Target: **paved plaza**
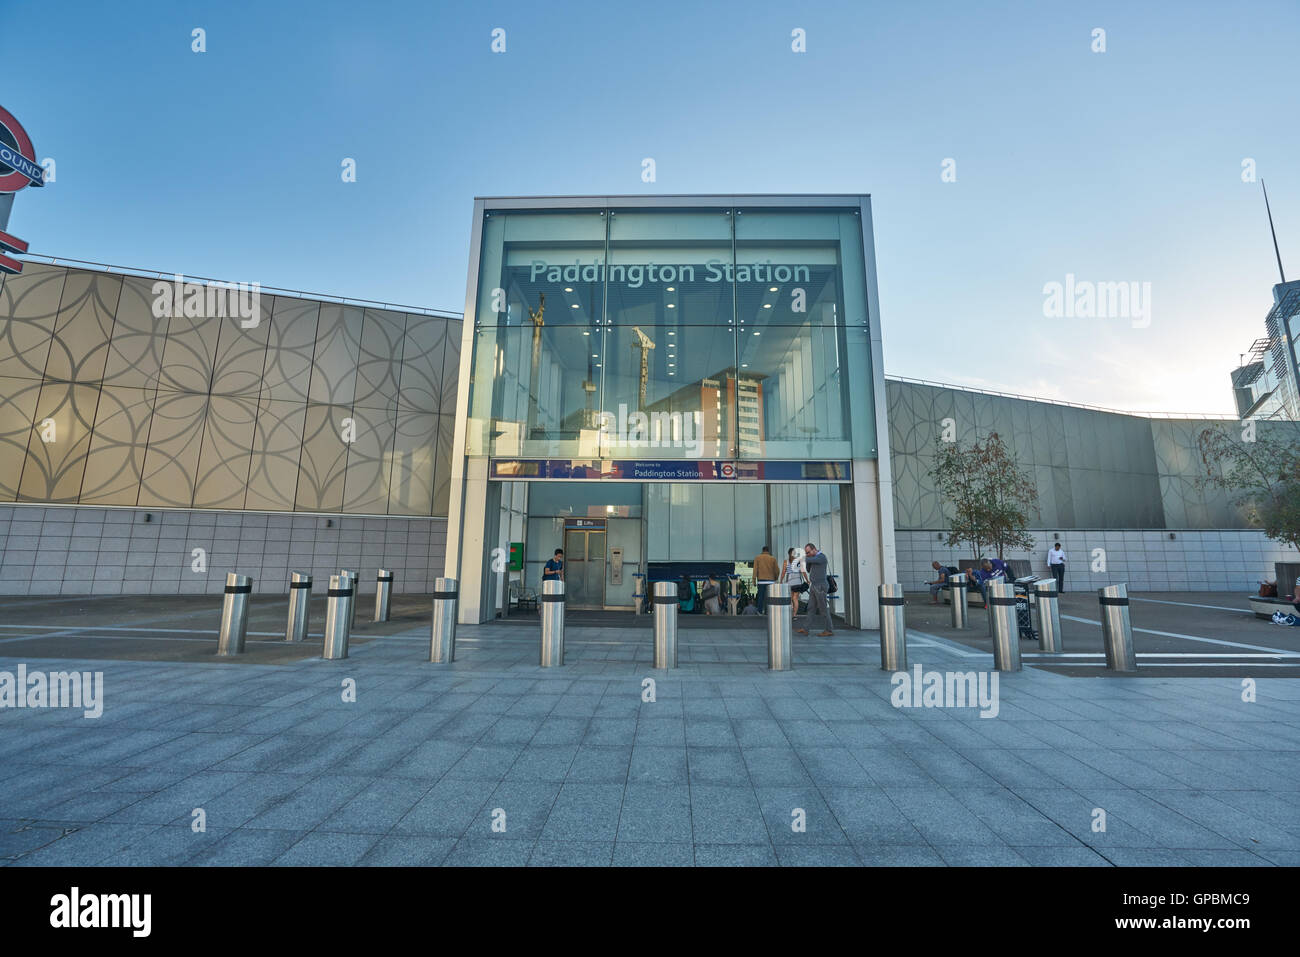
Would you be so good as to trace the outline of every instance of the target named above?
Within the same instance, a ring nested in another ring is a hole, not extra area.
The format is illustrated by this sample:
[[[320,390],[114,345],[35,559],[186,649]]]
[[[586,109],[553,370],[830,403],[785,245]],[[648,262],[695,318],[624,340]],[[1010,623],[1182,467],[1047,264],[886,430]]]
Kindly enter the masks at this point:
[[[428,664],[428,600],[400,595],[388,625],[359,625],[346,661],[321,661],[319,638],[286,647],[283,600],[255,599],[247,655],[233,662],[214,658],[218,598],[0,600],[0,670],[103,672],[103,716],[66,708],[0,709],[0,864],[22,865],[1300,865],[1300,683],[1275,676],[1263,658],[1234,660],[1230,672],[1148,669],[1138,633],[1139,676],[1107,676],[1100,668],[1042,666],[1025,642],[1025,671],[999,675],[996,716],[980,718],[980,707],[894,707],[876,633],[841,629],[833,639],[795,638],[793,672],[769,673],[762,626],[682,628],[678,670],[654,672],[646,621],[569,627],[564,668],[540,669],[536,626],[518,622],[459,628],[455,664]],[[944,673],[990,670],[981,610],[972,611],[972,632],[955,641],[936,615],[909,598],[909,667]],[[1242,615],[1211,639],[1291,652],[1289,632]],[[1066,652],[1097,653],[1085,623],[1066,621]],[[1190,621],[1162,629],[1135,604],[1135,625],[1193,635]],[[1204,644],[1213,653],[1254,654],[1240,647]],[[1229,609],[1234,599],[1220,594],[1199,603]],[[1243,676],[1254,680],[1254,701],[1243,701]]]

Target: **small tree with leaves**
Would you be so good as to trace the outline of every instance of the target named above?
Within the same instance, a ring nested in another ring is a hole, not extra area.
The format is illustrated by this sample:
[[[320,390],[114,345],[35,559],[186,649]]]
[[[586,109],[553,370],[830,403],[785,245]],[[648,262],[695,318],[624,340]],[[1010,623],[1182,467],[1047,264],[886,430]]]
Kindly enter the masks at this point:
[[[981,558],[985,546],[996,546],[998,558],[1003,558],[1007,548],[1031,550],[1036,542],[1027,530],[1031,514],[1037,514],[1038,492],[1032,477],[1022,471],[1014,454],[995,432],[967,446],[954,442],[938,441],[935,465],[929,471],[951,514],[947,542],[948,547],[969,544],[976,559]]]
[[[1256,423],[1249,421],[1244,424],[1240,434],[1223,426],[1208,427],[1199,433],[1197,441],[1203,468],[1197,484],[1202,488],[1211,487],[1230,492],[1234,506],[1242,509],[1251,524],[1262,529],[1268,538],[1300,549],[1300,423],[1271,423],[1270,436],[1258,431]]]

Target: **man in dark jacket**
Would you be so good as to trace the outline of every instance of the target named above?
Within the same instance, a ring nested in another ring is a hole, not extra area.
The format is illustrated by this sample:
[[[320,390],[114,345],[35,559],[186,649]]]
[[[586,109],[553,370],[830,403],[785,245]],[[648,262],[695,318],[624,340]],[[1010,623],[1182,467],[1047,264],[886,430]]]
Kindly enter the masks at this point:
[[[828,597],[828,558],[813,544],[809,543],[805,545],[805,569],[809,577],[809,604],[807,613],[810,623],[824,615],[825,629],[819,633],[818,637],[833,637],[833,630]],[[810,633],[806,628],[799,628],[798,633],[806,635]]]

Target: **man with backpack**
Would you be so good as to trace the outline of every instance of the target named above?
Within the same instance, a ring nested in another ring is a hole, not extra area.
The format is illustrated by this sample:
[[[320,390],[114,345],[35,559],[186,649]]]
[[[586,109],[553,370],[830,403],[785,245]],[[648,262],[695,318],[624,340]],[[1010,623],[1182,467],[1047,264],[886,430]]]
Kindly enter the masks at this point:
[[[829,588],[828,573],[828,558],[812,543],[807,543],[804,549],[805,556],[804,567],[809,579],[809,603],[807,613],[810,623],[824,614],[825,628],[819,633],[818,637],[833,637],[833,629],[828,597]],[[806,628],[799,628],[798,633],[806,635],[810,633]]]
[[[938,597],[939,592],[946,588],[950,576],[958,573],[958,569],[950,566],[943,566],[937,561],[932,561],[932,568],[938,572],[938,579],[924,583],[930,587],[931,601],[932,606],[940,604]]]

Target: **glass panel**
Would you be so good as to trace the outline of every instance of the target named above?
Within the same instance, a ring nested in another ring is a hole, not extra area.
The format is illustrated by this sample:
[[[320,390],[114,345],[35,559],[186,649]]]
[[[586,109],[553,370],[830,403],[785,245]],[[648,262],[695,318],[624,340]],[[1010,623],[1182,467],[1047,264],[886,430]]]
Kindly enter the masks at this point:
[[[733,411],[735,388],[734,338],[726,326],[623,326],[610,327],[605,336],[604,408],[609,415],[601,447],[605,456],[672,459],[729,458],[734,454]]]

